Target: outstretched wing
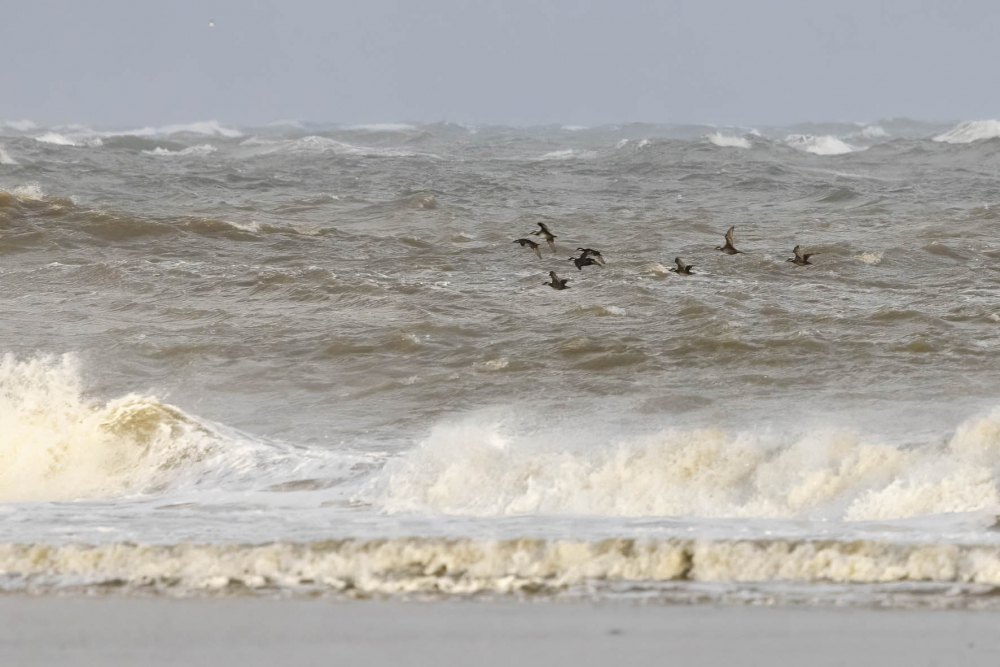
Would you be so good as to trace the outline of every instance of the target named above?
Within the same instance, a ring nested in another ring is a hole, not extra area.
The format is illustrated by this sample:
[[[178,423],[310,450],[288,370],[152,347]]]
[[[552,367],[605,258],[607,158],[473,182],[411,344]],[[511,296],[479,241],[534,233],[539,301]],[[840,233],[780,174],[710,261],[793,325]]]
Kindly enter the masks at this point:
[[[730,246],[734,246],[734,231],[735,227],[731,226],[728,230],[725,235],[725,240]]]
[[[556,237],[550,235],[550,236],[546,237],[546,240],[548,245],[554,254],[556,251],[555,246],[553,240]]]
[[[808,261],[810,257],[815,256],[813,255],[817,253],[808,253],[810,254],[806,254],[802,255],[802,259],[805,261]]]
[[[799,245],[796,245],[793,249],[792,251],[796,257],[800,259],[804,259],[801,252],[800,247]]]
[[[674,259],[678,269],[678,272],[684,272],[687,267],[687,266],[679,257]]]
[[[540,260],[542,256],[539,249],[539,244],[536,243],[531,246],[533,250]]]
[[[559,282],[559,279],[555,271],[550,271],[549,273],[550,279],[554,282]]]

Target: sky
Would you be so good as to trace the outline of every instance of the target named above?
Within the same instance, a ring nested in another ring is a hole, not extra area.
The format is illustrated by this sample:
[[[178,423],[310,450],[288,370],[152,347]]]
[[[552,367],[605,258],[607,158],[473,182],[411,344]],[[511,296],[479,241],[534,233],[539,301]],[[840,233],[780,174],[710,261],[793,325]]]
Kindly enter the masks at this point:
[[[1000,3],[995,0],[253,0],[32,0],[10,1],[0,12],[0,119],[113,126],[156,125],[211,119],[244,126],[285,120],[356,123],[448,121],[475,124],[596,124],[633,122],[779,125],[802,121],[869,121],[896,116],[938,121],[1000,118]]]

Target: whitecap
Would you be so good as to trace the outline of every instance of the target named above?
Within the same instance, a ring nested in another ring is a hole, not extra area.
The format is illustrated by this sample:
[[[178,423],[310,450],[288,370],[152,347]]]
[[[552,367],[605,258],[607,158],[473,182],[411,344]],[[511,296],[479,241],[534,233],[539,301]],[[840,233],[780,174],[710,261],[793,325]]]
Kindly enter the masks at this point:
[[[571,149],[564,149],[549,152],[532,159],[536,161],[558,161],[572,159],[581,159],[590,158],[596,156],[595,151]]]
[[[0,165],[18,165],[17,161],[12,158],[2,145],[0,147]]]
[[[960,144],[968,143],[1000,137],[1000,120],[979,120],[963,122],[951,130],[932,138],[937,142]]]
[[[162,135],[185,134],[198,134],[214,136],[220,136],[228,138],[239,138],[243,136],[243,133],[236,129],[225,127],[216,121],[202,121],[185,124],[179,124],[164,126],[154,131],[158,134]]]
[[[744,137],[729,136],[723,135],[719,132],[715,132],[705,136],[713,144],[720,147],[730,147],[746,149],[752,148],[749,140]]]
[[[402,123],[371,123],[369,124],[359,124],[350,126],[346,129],[361,131],[376,132],[400,132],[413,131],[418,128],[410,124]]]
[[[214,153],[218,150],[215,146],[206,144],[188,147],[179,151],[172,151],[161,147],[157,147],[152,150],[143,150],[142,153],[155,156],[177,156],[206,155]]]
[[[855,151],[855,148],[834,136],[828,135],[810,135],[795,134],[786,136],[785,143],[793,148],[818,155],[823,155],[825,156],[847,154]]]
[[[41,200],[45,195],[41,188],[38,184],[30,183],[28,184],[20,185],[12,189],[9,193],[22,200],[36,201]]]
[[[864,263],[871,265],[879,264],[882,260],[884,255],[884,251],[868,251],[870,252],[865,252],[855,257],[855,258]]]
[[[63,146],[77,146],[78,144],[70,138],[58,133],[50,131],[35,137],[35,140],[41,143]]]

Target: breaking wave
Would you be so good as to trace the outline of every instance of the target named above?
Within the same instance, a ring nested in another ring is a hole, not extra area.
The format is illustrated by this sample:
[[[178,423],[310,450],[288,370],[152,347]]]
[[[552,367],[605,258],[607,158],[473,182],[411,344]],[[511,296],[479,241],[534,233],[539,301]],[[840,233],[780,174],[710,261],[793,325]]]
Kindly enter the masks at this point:
[[[202,155],[208,155],[217,152],[217,148],[209,144],[203,144],[189,147],[178,151],[174,151],[161,147],[157,147],[151,150],[142,150],[144,154],[156,156],[179,156]]]
[[[749,140],[744,137],[727,136],[718,132],[706,135],[706,138],[713,144],[720,147],[731,147],[747,149],[751,148],[751,144]]]
[[[996,472],[1000,457],[1000,410],[962,424],[948,443],[907,449],[865,440],[846,432],[818,431],[786,442],[745,434],[730,435],[716,428],[687,431],[671,430],[586,451],[527,445],[512,440],[496,426],[469,421],[438,426],[421,445],[388,463],[357,497],[388,513],[411,512],[485,516],[537,514],[568,514],[614,516],[664,516],[884,520],[935,514],[992,510],[1000,506],[1000,483]]]
[[[956,144],[972,143],[978,141],[992,139],[1000,137],[1000,120],[980,120],[976,121],[969,121],[961,123],[951,130],[934,137],[933,141]]]
[[[85,137],[72,137],[52,131],[50,131],[38,136],[34,138],[37,142],[60,146],[78,147],[82,146],[89,147],[100,147],[103,143],[101,139],[93,136]]]
[[[291,475],[302,465],[315,463],[271,445],[254,442],[191,415],[150,395],[131,394],[105,402],[87,400],[83,395],[79,361],[72,355],[19,360],[8,353],[0,361],[0,501],[52,501],[158,492],[179,484],[216,486],[228,482],[258,482],[265,472],[283,468]]]
[[[6,165],[10,166],[18,164],[1,145],[0,148],[0,165]]]
[[[786,136],[785,143],[793,148],[818,155],[839,155],[852,152],[856,149],[834,136],[826,135],[819,136],[811,135],[794,134]]]

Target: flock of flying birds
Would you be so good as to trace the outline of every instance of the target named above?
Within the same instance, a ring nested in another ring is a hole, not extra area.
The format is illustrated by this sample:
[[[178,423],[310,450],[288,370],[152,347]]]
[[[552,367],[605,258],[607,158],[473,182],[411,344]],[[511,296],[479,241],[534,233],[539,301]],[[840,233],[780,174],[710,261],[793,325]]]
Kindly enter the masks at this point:
[[[605,262],[601,252],[595,249],[578,247],[579,257],[570,257],[568,261],[573,261],[579,271],[585,266],[604,266]],[[735,226],[730,226],[725,235],[725,244],[714,248],[729,255],[743,254],[743,251],[737,250],[734,244],[734,234]],[[545,223],[537,222],[540,229],[528,234],[543,237],[549,248],[556,254],[554,241],[557,237],[549,229]],[[809,258],[817,253],[803,253],[799,245],[792,249],[794,256],[785,260],[799,266],[811,265]],[[560,279],[554,270],[549,272],[551,282],[542,283],[556,290],[569,289],[568,283],[570,279]],[[686,276],[695,274],[691,270],[694,265],[686,264],[677,256],[674,260],[676,267],[667,270],[676,274]],[[512,242],[520,244],[522,248],[530,248],[541,260],[540,243],[527,238],[520,238]]]

